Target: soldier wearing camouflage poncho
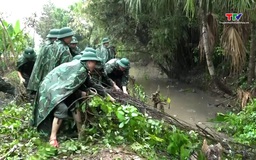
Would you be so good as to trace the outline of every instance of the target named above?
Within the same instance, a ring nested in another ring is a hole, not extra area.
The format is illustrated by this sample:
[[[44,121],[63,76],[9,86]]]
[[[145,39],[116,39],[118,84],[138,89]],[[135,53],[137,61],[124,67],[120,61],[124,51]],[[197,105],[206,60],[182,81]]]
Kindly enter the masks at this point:
[[[29,79],[31,75],[31,73],[33,69],[34,64],[36,60],[36,54],[32,48],[26,48],[22,56],[20,56],[17,62],[16,68],[18,72],[18,75],[20,79],[20,83],[23,84],[24,84],[25,87],[27,87]]]
[[[112,59],[106,63],[106,70],[108,77],[114,81],[118,87],[122,89],[123,93],[128,94],[127,89],[129,75],[130,63],[128,59],[127,58],[123,58],[121,59]]]
[[[80,60],[82,57],[82,55],[77,55],[75,56],[74,56],[72,61],[76,60]]]
[[[103,38],[102,43],[102,44],[98,49],[97,47],[96,54],[96,55],[102,59],[103,63],[104,64],[110,60],[116,57],[115,56],[114,54],[116,54],[111,50],[109,48],[109,39],[107,38]]]
[[[115,101],[112,97],[105,92],[102,86],[94,83],[91,79],[89,73],[94,70],[96,63],[101,60],[93,53],[87,52],[89,53],[84,54],[80,60],[81,61],[75,60],[71,62],[62,64],[54,69],[45,77],[40,86],[39,91],[39,95],[38,104],[35,108],[34,113],[34,124],[39,131],[47,126],[47,129],[51,128],[50,143],[53,147],[58,147],[57,137],[57,133],[61,124],[63,119],[67,118],[71,110],[76,110],[71,112],[72,113],[77,125],[78,131],[79,132],[81,125],[81,118],[80,111],[76,108],[68,108],[77,98],[85,97],[87,94],[87,92],[90,87],[95,88],[100,95],[105,97],[107,95],[110,97],[111,101]]]
[[[77,55],[80,55],[81,50],[79,50],[81,49],[77,46],[78,42],[75,36],[74,37],[73,35],[72,40],[69,45],[70,51],[73,57]]]
[[[91,76],[94,81],[98,84],[100,84],[106,87],[112,87],[116,90],[120,90],[120,89],[115,83],[115,82],[110,79],[107,75],[105,68],[105,66],[102,62],[98,62],[96,65],[96,66],[93,72],[91,72]],[[92,53],[96,54],[96,50],[90,47],[86,47],[84,51],[81,53],[88,52],[94,52]]]
[[[72,55],[71,53],[68,45],[69,45],[72,39],[72,37],[74,34],[71,28],[67,27],[64,27],[60,29],[58,37],[58,41],[57,41],[56,45],[51,46],[56,49],[54,50],[57,50],[55,56],[53,56],[52,64],[55,68],[56,67],[63,63],[72,61],[73,56]]]
[[[51,29],[48,35],[47,36],[48,39],[47,40],[41,47],[36,61],[30,78],[29,81],[27,89],[35,92],[38,90],[39,86],[39,85],[43,79],[53,68],[54,67],[50,65],[51,63],[52,58],[54,55],[52,48],[53,43],[57,40],[57,37],[59,33],[59,29]]]

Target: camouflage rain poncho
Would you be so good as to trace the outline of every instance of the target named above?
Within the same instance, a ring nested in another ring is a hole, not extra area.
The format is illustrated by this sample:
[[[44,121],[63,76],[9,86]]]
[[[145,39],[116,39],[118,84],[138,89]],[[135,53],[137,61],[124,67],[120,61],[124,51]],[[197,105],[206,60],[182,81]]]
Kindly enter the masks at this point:
[[[126,71],[121,71],[119,68],[119,66],[117,62],[118,59],[112,59],[106,63],[106,70],[108,77],[112,79],[112,80],[116,82],[116,83],[119,87],[123,86],[127,86],[129,81],[129,69],[124,70]]]
[[[81,52],[80,48],[76,46],[75,48],[71,48],[70,46],[70,51],[72,56],[75,57],[77,55],[81,55],[80,52]]]
[[[33,68],[34,65],[36,60],[36,56],[35,56],[32,58],[27,58],[22,55],[23,56],[20,56],[17,62],[16,69],[17,71],[21,72],[22,77],[24,78],[26,82],[25,81],[25,86],[27,86],[28,82],[32,72]]]
[[[87,88],[92,87],[96,89],[101,96],[106,96],[106,92],[104,90],[102,86],[96,84],[92,81],[84,64],[77,60],[71,62],[62,64],[51,71],[45,78],[40,86],[38,94],[40,99],[35,103],[34,114],[34,118],[33,125],[37,127],[50,115],[55,107],[73,93],[79,89],[84,90],[89,89]],[[80,88],[84,87],[84,89]]]
[[[98,63],[95,69],[91,74],[92,79],[98,84],[102,84],[103,86],[112,87],[113,87],[113,82],[108,76],[106,70],[105,65],[101,64],[103,63]]]
[[[115,57],[114,52],[110,51],[108,47],[107,49],[104,45],[101,45],[101,47],[97,48],[96,53],[96,55],[102,59],[102,61],[104,64]]]
[[[49,39],[41,48],[34,66],[31,76],[29,80],[28,86],[27,88],[28,90],[37,91],[41,82],[43,79],[54,67],[52,62],[54,54],[57,51],[53,49],[57,47],[52,47],[53,43]]]
[[[73,57],[71,54],[70,50],[68,45],[64,44],[64,42],[60,40],[58,41],[57,42],[57,50],[56,55],[52,58],[54,58],[53,63],[55,64],[52,64],[56,67],[63,63],[72,61]]]

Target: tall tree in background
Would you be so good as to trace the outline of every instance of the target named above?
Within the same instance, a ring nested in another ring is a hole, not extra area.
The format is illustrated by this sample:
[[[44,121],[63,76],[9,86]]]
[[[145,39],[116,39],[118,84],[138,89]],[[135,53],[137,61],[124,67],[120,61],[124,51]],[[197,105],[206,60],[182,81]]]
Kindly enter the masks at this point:
[[[251,23],[251,34],[250,51],[249,63],[248,72],[248,83],[249,85],[252,84],[253,80],[255,80],[255,64],[256,48],[256,21],[254,20],[252,20]]]
[[[60,28],[68,26],[69,21],[70,23],[71,17],[69,13],[69,12],[60,8],[57,8],[51,1],[47,1],[49,2],[43,6],[43,8],[42,15],[38,17],[39,16],[35,14],[32,16],[27,18],[28,24],[29,25],[35,29],[37,33],[38,34],[44,39],[47,35],[48,34],[50,29],[56,28]]]
[[[177,3],[171,3],[165,4],[166,1],[161,1],[151,5],[149,1],[143,1],[136,3],[143,8],[139,11],[135,10],[140,7],[129,8],[129,4],[127,0],[112,0],[108,1],[96,0],[88,0],[87,5],[86,12],[96,28],[101,28],[102,33],[98,33],[98,37],[109,36],[118,47],[118,53],[125,52],[125,56],[127,56],[132,60],[136,60],[143,59],[143,61],[149,61],[153,59],[169,77],[174,77],[178,78],[181,72],[185,72],[194,65],[192,48],[195,47],[198,42],[197,34],[199,30],[194,26],[194,23],[189,22],[188,19],[182,11],[183,8],[181,4]],[[166,6],[167,10],[162,9]],[[156,8],[148,8],[152,6]]]
[[[253,81],[254,81],[256,77],[255,76],[256,68],[255,64],[256,52],[256,3],[250,8],[252,8],[249,13],[251,30],[250,37],[250,50],[249,61],[248,72],[248,76],[247,80],[249,85],[251,85]]]
[[[160,24],[161,20],[161,17],[168,17],[168,15],[174,16],[175,10],[177,8],[183,7],[187,14],[187,17],[191,18],[191,20],[199,20],[201,34],[199,46],[201,50],[201,55],[205,56],[209,73],[213,80],[217,86],[219,88],[227,93],[232,94],[230,90],[221,83],[216,73],[213,61],[213,53],[215,46],[216,42],[219,38],[217,32],[218,34],[218,23],[216,17],[213,13],[220,13],[224,15],[224,11],[231,12],[245,12],[252,8],[255,8],[255,4],[254,1],[245,1],[239,0],[223,1],[219,0],[215,1],[203,0],[198,1],[194,0],[178,1],[174,1],[164,0],[160,2],[159,1],[149,0],[145,2],[141,0],[125,0],[129,12],[135,14],[137,18],[143,10],[149,10],[154,13],[154,16],[158,17]],[[248,26],[244,25],[224,25],[224,27],[221,40],[221,44],[224,49],[223,55],[230,59],[231,68],[233,73],[240,73],[244,69],[244,65],[246,61],[246,45],[248,41]],[[246,15],[244,20],[247,20]]]
[[[92,22],[91,24],[87,15],[88,14],[85,14],[86,5],[87,4],[82,1],[81,1],[74,4],[69,7],[70,11],[70,15],[71,19],[69,23],[69,26],[73,29],[75,30],[75,35],[77,38],[79,42],[79,44],[78,44],[80,48],[85,48],[85,47],[90,45],[91,44],[90,40],[91,42],[92,33],[94,28]]]
[[[37,33],[38,34],[44,39],[48,33],[50,29],[55,28],[70,27],[74,30],[76,38],[78,39],[79,43],[79,47],[83,48],[87,45],[89,44],[90,39],[92,31],[92,26],[88,21],[86,16],[84,13],[84,8],[85,10],[84,4],[86,4],[82,1],[73,4],[73,5],[69,6],[69,10],[66,10],[56,7],[53,3],[49,1],[48,3],[43,6],[43,10],[41,15],[39,16],[35,14],[30,17],[27,17],[27,25],[35,29]]]

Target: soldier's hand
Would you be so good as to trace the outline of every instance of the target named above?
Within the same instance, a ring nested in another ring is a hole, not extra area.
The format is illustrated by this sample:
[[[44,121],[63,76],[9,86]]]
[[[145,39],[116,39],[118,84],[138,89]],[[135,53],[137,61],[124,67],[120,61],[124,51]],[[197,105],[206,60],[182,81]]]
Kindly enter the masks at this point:
[[[108,94],[108,96],[110,99],[110,101],[114,103],[115,102],[117,101],[112,97],[112,96]]]
[[[114,85],[114,89],[117,91],[121,91],[121,89],[116,85]]]
[[[117,101],[112,97],[110,97],[110,101],[114,103],[115,102]]]
[[[124,94],[128,94],[128,93],[125,89],[123,92]]]
[[[24,84],[25,83],[25,79],[23,78],[20,79],[20,84]]]
[[[86,97],[87,95],[87,93],[83,91],[82,90],[81,95],[82,97]]]

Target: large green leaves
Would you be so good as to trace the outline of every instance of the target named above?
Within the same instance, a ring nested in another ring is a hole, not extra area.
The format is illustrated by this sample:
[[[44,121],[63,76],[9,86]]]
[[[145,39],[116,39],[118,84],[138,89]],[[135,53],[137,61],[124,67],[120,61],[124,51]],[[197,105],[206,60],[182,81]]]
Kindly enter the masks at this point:
[[[14,66],[15,60],[18,56],[19,53],[22,52],[29,43],[30,40],[28,36],[20,26],[20,22],[18,19],[15,24],[16,25],[13,25],[9,23],[2,19],[0,19],[1,20],[0,27],[0,51],[3,56],[1,57],[0,58],[0,69],[5,70]]]

